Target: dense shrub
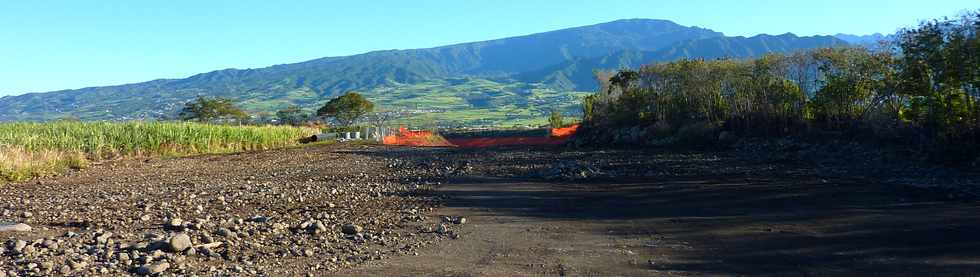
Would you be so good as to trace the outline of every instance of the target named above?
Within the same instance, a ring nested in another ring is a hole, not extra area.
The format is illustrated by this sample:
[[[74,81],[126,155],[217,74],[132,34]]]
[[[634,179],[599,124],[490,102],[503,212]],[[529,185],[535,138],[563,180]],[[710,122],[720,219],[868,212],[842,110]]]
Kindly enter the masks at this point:
[[[586,130],[596,130],[637,126],[650,126],[658,131],[650,133],[689,137],[703,137],[694,132],[705,126],[720,125],[724,130],[744,135],[781,136],[816,130],[825,133],[871,134],[880,139],[911,144],[945,153],[975,154],[980,143],[980,41],[976,36],[980,27],[980,10],[954,19],[934,20],[900,32],[894,45],[874,51],[863,48],[835,48],[819,49],[787,55],[773,54],[750,60],[683,60],[644,66],[639,71],[627,70],[597,73],[601,91],[583,100]]]

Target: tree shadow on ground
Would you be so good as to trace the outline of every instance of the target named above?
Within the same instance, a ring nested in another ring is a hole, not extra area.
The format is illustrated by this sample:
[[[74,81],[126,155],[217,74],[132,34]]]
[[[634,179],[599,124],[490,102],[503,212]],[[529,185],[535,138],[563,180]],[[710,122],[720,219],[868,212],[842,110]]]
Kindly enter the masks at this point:
[[[871,180],[855,178],[828,179],[803,173],[790,166],[773,171],[757,172],[725,171],[658,178],[625,178],[579,183],[569,182],[561,183],[523,178],[470,177],[450,179],[450,185],[441,189],[448,207],[470,208],[490,213],[547,220],[595,222],[609,223],[607,227],[595,231],[606,235],[651,239],[652,251],[657,252],[657,238],[691,246],[680,250],[669,250],[670,258],[653,260],[651,265],[640,265],[656,271],[720,275],[785,276],[966,276],[980,273],[980,206],[971,201],[947,201],[943,195],[920,190],[897,187]],[[439,159],[452,159],[454,150],[440,150]],[[698,161],[675,161],[683,166],[701,166]],[[729,166],[748,166],[736,160],[723,160]],[[464,151],[465,160],[480,155]],[[420,158],[414,162],[425,167],[426,158]],[[377,151],[366,155],[387,155]],[[527,160],[547,160],[537,156]],[[647,166],[663,166],[648,162]]]
[[[676,252],[674,259],[654,263],[653,270],[709,273],[783,276],[868,275],[957,275],[968,272],[980,272],[980,242],[975,238],[980,232],[980,208],[970,202],[950,202],[926,198],[917,199],[902,191],[888,191],[881,185],[853,183],[824,183],[818,180],[773,180],[761,183],[714,179],[708,180],[656,180],[647,182],[574,184],[552,185],[503,179],[459,180],[445,191],[447,206],[488,209],[494,213],[553,220],[609,221],[613,227],[596,231],[617,236],[652,236],[663,235],[692,244],[694,250]]]

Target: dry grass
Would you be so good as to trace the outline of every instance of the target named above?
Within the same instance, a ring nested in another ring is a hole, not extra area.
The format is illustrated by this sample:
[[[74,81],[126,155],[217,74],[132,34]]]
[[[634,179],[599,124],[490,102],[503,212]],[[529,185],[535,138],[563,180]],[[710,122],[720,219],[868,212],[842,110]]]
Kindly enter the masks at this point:
[[[36,177],[54,175],[69,169],[80,169],[94,161],[117,157],[138,156],[178,156],[198,154],[225,153],[269,149],[296,145],[300,138],[315,134],[317,130],[310,128],[279,126],[232,126],[191,123],[149,122],[110,123],[104,122],[53,122],[49,123],[14,123],[0,124],[0,182],[25,180]]]
[[[0,146],[0,181],[6,180],[13,181],[29,179],[35,177],[54,175],[69,169],[80,169],[87,166],[89,162],[83,154],[78,152],[71,152],[52,150],[46,150],[33,152],[18,146]]]

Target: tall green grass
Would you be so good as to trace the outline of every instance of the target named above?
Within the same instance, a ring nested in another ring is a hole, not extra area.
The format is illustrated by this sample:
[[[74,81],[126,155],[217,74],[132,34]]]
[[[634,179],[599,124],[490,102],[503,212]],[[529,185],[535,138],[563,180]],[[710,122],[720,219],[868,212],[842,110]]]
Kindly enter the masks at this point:
[[[224,153],[270,149],[298,144],[298,139],[317,133],[316,129],[281,126],[237,126],[168,122],[134,122],[120,123],[98,122],[53,122],[49,123],[0,123],[0,181],[17,181],[39,176],[54,174],[69,168],[84,167],[88,162],[126,156],[175,156],[199,154]]]

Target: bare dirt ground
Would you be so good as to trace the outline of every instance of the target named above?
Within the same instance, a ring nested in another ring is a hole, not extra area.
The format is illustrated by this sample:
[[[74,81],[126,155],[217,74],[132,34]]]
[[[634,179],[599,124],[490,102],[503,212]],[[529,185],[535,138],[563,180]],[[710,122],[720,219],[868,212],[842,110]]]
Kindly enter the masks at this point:
[[[430,276],[969,276],[980,273],[980,206],[972,199],[950,199],[946,193],[890,184],[880,177],[857,174],[830,176],[806,163],[746,159],[736,153],[677,150],[577,150],[510,148],[475,150],[396,148],[361,146],[317,146],[246,154],[112,163],[70,175],[0,188],[0,221],[26,222],[36,228],[30,233],[0,233],[0,238],[10,238],[0,254],[0,275],[100,275],[137,274],[141,266],[169,263],[161,275],[245,275]],[[151,251],[153,242],[171,242],[174,235],[190,233],[194,251],[174,251],[166,245]],[[31,246],[30,253],[13,249],[19,239]],[[213,249],[199,248],[206,240],[225,243]],[[176,216],[186,221],[177,228],[168,226]],[[451,221],[466,217],[465,224],[441,223],[446,216]],[[345,235],[345,224],[364,228]],[[237,235],[219,236],[222,228]]]
[[[975,237],[980,229],[980,206],[969,200],[947,200],[946,194],[898,186],[860,177],[828,178],[801,164],[780,164],[743,160],[731,153],[684,151],[572,151],[512,149],[496,149],[492,151],[454,151],[431,154],[441,160],[450,160],[472,169],[460,175],[496,177],[458,177],[437,189],[448,197],[445,207],[435,210],[437,215],[466,215],[470,219],[458,239],[424,249],[420,255],[377,261],[336,275],[423,276],[968,276],[980,274],[980,244]],[[579,161],[578,167],[568,165],[568,160]]]

